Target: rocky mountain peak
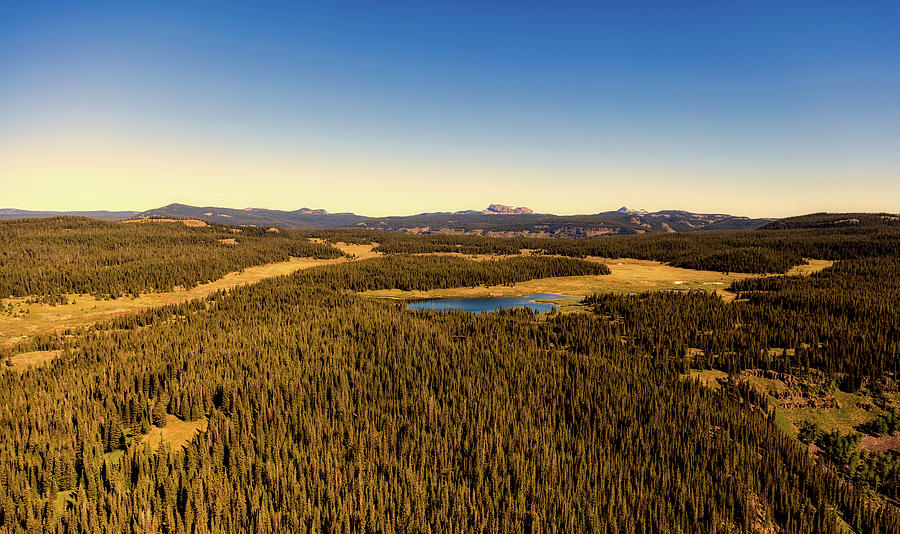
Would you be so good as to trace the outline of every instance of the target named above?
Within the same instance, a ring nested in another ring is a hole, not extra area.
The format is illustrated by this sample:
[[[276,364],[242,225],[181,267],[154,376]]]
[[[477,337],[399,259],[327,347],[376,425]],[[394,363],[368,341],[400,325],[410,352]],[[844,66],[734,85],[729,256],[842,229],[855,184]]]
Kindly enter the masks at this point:
[[[522,214],[533,214],[534,212],[530,209],[526,207],[515,207],[499,204],[492,204],[480,213],[487,214],[519,215]]]
[[[630,215],[645,215],[649,213],[645,210],[636,210],[630,209],[625,206],[623,206],[615,212]]]

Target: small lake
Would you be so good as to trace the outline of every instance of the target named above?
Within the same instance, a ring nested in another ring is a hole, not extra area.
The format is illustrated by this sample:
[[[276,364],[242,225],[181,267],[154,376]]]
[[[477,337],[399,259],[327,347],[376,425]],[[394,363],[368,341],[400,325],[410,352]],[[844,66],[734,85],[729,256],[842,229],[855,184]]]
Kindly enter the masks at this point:
[[[559,308],[555,304],[534,301],[538,300],[579,299],[579,297],[569,297],[546,293],[537,293],[521,297],[498,297],[476,298],[447,298],[420,300],[407,303],[407,308],[415,310],[430,310],[447,311],[451,310],[471,312],[476,314],[484,312],[491,312],[509,308],[527,308],[537,312],[549,312]]]

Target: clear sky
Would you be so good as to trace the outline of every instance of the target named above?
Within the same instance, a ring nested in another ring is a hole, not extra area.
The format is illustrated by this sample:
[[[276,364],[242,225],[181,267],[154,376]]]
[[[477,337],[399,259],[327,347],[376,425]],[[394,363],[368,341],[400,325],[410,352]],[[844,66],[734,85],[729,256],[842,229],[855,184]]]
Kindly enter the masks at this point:
[[[54,2],[0,0],[0,206],[27,209],[147,209],[174,202],[233,207],[312,208],[380,215],[481,208],[491,202],[528,206],[539,212],[594,213],[621,207],[779,216],[818,211],[900,211],[900,10],[895,3],[851,2],[624,2],[620,4],[548,2],[162,2]]]

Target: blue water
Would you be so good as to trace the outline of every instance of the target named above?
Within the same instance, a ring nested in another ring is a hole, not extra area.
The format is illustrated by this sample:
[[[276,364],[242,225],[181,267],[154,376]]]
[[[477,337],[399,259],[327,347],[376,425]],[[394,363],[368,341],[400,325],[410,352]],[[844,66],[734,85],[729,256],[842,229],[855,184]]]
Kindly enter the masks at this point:
[[[507,308],[528,308],[536,312],[549,312],[555,310],[558,306],[546,303],[532,302],[536,300],[551,300],[563,298],[575,298],[546,293],[539,293],[529,295],[523,298],[517,297],[464,298],[451,298],[422,300],[409,302],[407,308],[417,310],[433,310],[446,311],[450,310],[465,311],[473,313],[491,312]]]

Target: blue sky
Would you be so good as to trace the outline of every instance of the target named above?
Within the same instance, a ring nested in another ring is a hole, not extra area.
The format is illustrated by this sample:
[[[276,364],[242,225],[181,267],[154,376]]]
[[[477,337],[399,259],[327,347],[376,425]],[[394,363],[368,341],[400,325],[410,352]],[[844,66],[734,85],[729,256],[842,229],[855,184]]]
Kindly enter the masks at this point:
[[[632,3],[619,6],[557,2],[460,3],[118,2],[102,3],[0,2],[0,206],[30,209],[146,209],[171,202],[294,209],[304,206],[377,215],[477,208],[492,201],[526,206],[542,212],[592,213],[622,206],[779,216],[814,211],[900,211],[900,9],[887,3]]]

